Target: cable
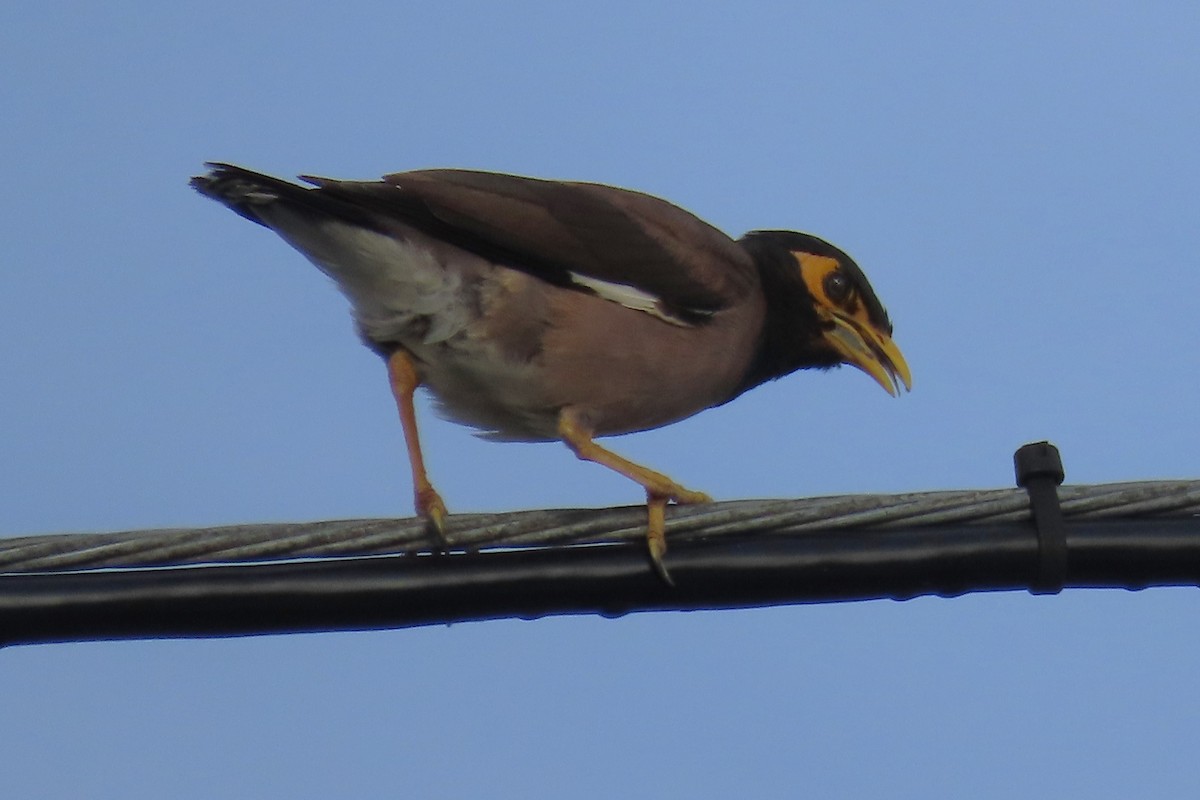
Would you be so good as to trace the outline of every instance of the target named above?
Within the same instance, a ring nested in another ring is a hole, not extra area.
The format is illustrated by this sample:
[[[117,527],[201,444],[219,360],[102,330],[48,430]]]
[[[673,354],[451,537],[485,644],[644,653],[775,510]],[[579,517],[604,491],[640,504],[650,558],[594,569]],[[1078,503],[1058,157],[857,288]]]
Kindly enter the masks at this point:
[[[707,609],[1024,589],[1048,594],[1069,587],[1142,589],[1151,586],[1200,585],[1200,480],[1061,487],[1062,463],[1052,445],[1040,442],[1017,451],[1018,489],[844,496],[796,500],[752,500],[672,508],[666,564],[677,584],[672,588],[661,581],[646,559],[644,508],[550,510],[450,517],[448,553],[430,540],[421,520],[357,520],[199,529],[21,537],[0,541],[0,645],[130,638],[229,636],[289,632],[393,628],[499,618],[588,613],[619,615],[634,611]]]
[[[118,568],[431,552],[440,547],[417,518],[239,525],[214,528],[154,530],[99,534],[63,534],[0,539],[0,573]],[[1023,521],[1030,519],[1029,496],[1020,488],[883,495],[852,495],[790,500],[746,500],[670,508],[668,535],[670,544],[729,535],[773,535],[824,529],[882,528]],[[450,516],[447,534],[452,548],[472,551],[488,547],[630,542],[644,542],[645,518],[644,506],[607,509],[567,509]],[[1072,520],[1200,513],[1200,481],[1163,481],[1059,487],[1062,517]]]
[[[730,536],[673,544],[665,557],[676,587],[667,587],[648,564],[643,546],[628,544],[552,547],[413,556],[386,556],[285,563],[14,575],[0,577],[0,644],[140,638],[227,636],[272,633],[393,628],[499,618],[591,613],[616,616],[635,611],[709,609],[881,598],[905,599],[923,595],[956,596],[967,592],[1029,589],[1038,580],[1038,540],[1026,523],[845,531],[832,529],[767,537]],[[1140,588],[1200,584],[1200,517],[1066,522],[1069,563],[1063,583],[1066,587]]]

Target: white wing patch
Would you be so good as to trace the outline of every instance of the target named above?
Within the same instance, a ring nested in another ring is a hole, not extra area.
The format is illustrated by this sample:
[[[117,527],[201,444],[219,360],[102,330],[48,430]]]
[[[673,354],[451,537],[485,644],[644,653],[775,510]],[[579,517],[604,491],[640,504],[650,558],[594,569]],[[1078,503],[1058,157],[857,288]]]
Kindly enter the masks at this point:
[[[671,324],[683,327],[690,327],[689,323],[666,312],[663,307],[661,299],[649,293],[629,285],[609,282],[570,271],[571,282],[588,289],[601,298],[628,308],[646,313]]]

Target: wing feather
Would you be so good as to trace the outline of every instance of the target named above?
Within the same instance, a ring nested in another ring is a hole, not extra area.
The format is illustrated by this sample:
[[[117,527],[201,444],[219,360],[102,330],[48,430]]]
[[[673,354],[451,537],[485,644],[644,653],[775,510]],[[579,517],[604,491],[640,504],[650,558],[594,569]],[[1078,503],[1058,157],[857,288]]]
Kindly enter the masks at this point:
[[[677,206],[642,193],[596,184],[563,182],[464,170],[424,170],[387,175],[382,182],[357,182],[305,177],[320,189],[384,218],[394,217],[453,244],[530,273],[555,284],[595,290],[597,282],[628,287],[661,303],[661,313],[688,322],[696,322],[732,304],[755,285],[756,271],[748,254],[728,236]],[[618,289],[601,295],[613,300],[623,293]]]

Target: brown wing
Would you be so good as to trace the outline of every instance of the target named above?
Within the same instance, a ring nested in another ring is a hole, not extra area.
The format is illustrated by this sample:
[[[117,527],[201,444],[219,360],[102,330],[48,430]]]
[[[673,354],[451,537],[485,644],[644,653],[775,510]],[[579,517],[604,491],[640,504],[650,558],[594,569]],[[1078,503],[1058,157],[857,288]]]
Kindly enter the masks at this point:
[[[726,235],[683,209],[645,194],[597,184],[559,182],[492,173],[458,170],[425,170],[387,175],[380,184],[305,177],[326,193],[378,216],[398,218],[446,241],[560,285],[576,284],[571,275],[632,287],[659,299],[664,309],[685,319],[699,319],[730,305],[755,285],[755,269],[747,253]]]

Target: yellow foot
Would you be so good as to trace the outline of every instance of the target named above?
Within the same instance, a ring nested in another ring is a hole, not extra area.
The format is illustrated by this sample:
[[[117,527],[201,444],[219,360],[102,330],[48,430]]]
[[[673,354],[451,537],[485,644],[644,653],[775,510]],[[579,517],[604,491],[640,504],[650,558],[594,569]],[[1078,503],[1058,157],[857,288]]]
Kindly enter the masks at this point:
[[[428,526],[438,537],[442,543],[448,543],[445,531],[446,525],[447,509],[443,500],[432,486],[427,485],[417,489],[415,493],[415,507],[419,516],[425,518]]]
[[[635,463],[601,446],[593,440],[594,432],[586,422],[586,414],[578,408],[568,407],[560,410],[557,427],[560,438],[580,459],[591,461],[609,468],[641,485],[646,492],[648,513],[647,536],[650,559],[656,571],[668,585],[675,585],[662,560],[667,549],[665,537],[665,507],[670,502],[682,504],[711,503],[712,499],[706,494],[686,489],[666,476]]]
[[[689,490],[682,487],[676,484],[672,484],[669,491],[665,493],[667,499],[678,504],[697,504],[712,503],[713,499],[706,493]]]
[[[647,541],[649,554],[652,565],[663,581],[671,587],[675,585],[662,559],[666,552],[667,546],[665,536],[665,508],[670,498],[647,490],[647,509],[648,513],[647,534]]]

